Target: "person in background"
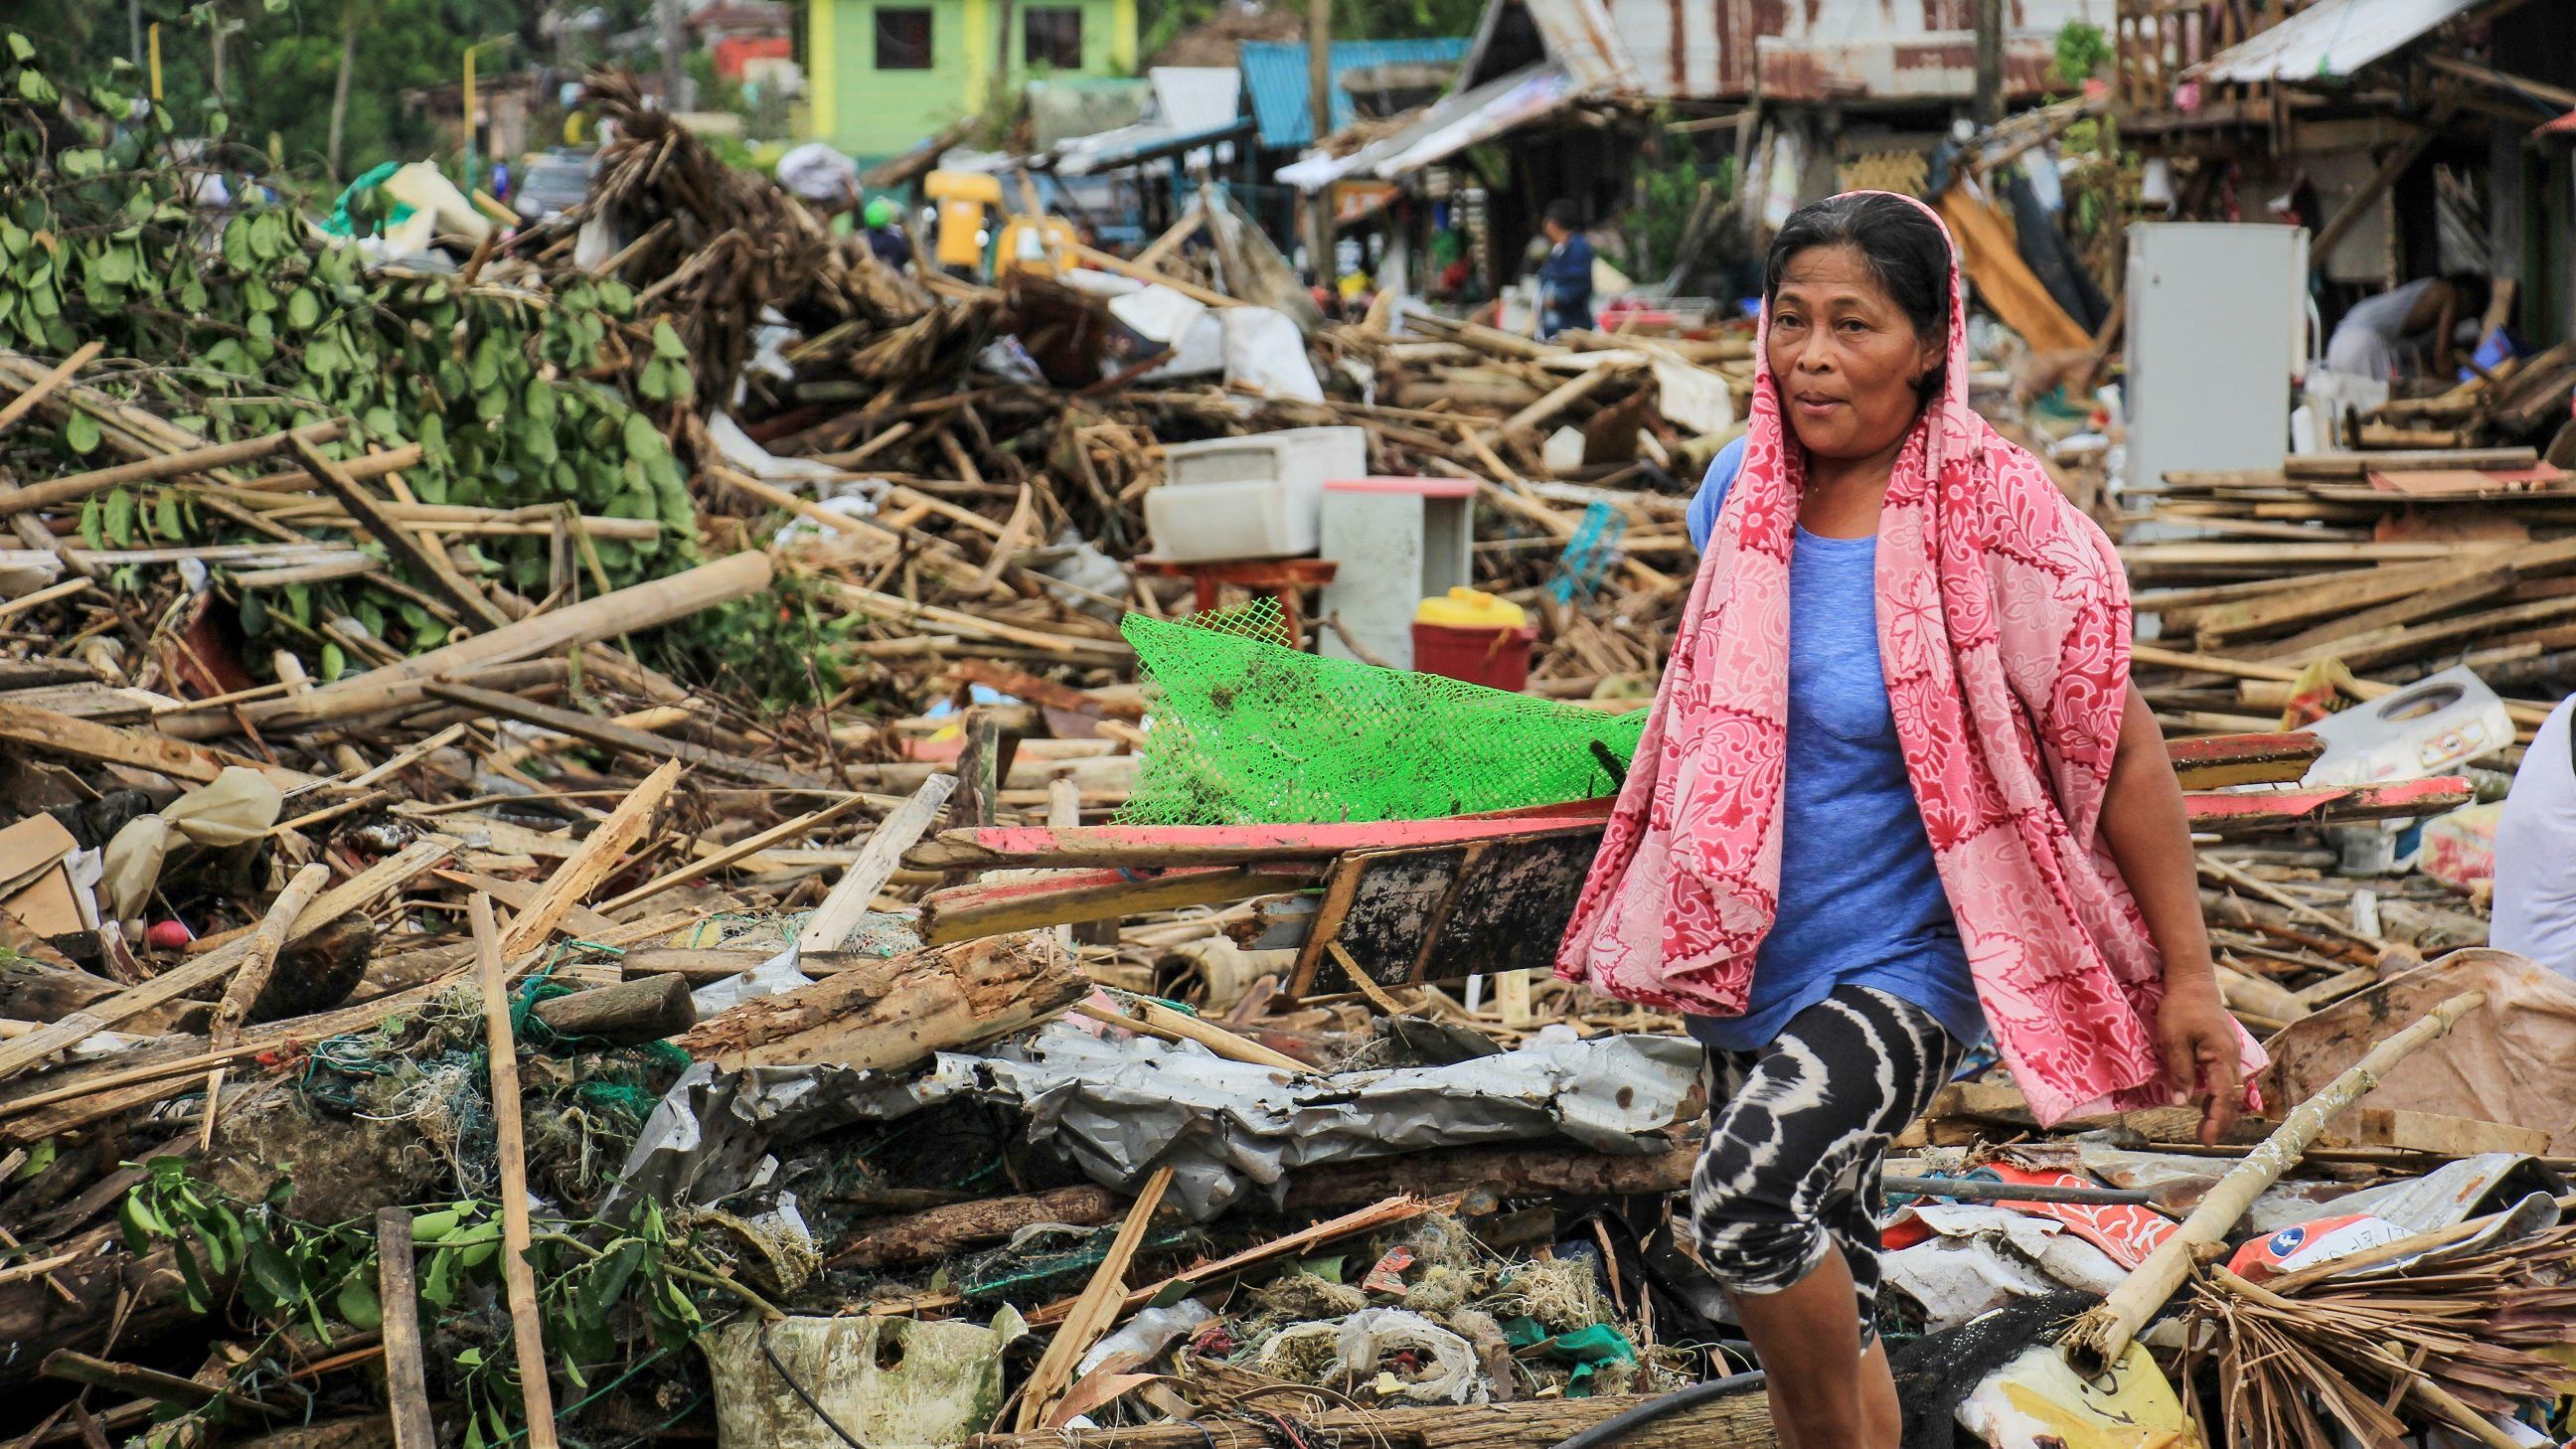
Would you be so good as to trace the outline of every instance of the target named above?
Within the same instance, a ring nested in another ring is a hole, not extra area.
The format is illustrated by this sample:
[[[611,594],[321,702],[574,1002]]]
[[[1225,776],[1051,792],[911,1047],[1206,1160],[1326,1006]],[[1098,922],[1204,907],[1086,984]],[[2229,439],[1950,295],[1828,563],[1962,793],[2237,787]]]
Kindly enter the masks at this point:
[[[1595,324],[1592,303],[1594,251],[1580,224],[1580,213],[1574,201],[1562,197],[1548,204],[1541,225],[1550,248],[1539,268],[1541,337],[1552,338],[1568,328],[1589,328]]]
[[[899,271],[912,261],[913,254],[912,244],[900,225],[901,215],[898,205],[886,197],[876,197],[867,201],[864,208],[865,240],[876,259],[888,267]]]
[[[2571,729],[2571,715],[2576,715],[2576,696],[2559,704],[2542,723],[2524,757],[2498,819],[2493,839],[2493,908],[2489,945],[2524,956],[2561,975],[2576,978],[2576,765],[2576,729]]]
[[[2491,293],[2489,280],[2471,273],[2447,277],[2418,279],[2362,301],[2348,311],[2332,333],[2326,353],[2326,367],[2336,373],[2383,382],[2400,381],[2416,374],[2449,383],[2457,369],[2453,347],[2459,322],[2480,320]]]

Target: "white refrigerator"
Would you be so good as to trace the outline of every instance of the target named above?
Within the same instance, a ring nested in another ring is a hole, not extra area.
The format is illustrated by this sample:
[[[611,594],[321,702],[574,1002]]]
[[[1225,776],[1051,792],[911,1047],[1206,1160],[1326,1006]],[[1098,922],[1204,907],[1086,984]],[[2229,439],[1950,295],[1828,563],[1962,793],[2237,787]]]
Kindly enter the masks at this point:
[[[2128,228],[2127,337],[2125,486],[2151,488],[2169,471],[2276,468],[2289,449],[2292,378],[2307,365],[2308,231],[2294,226],[2231,223],[2138,223]]]

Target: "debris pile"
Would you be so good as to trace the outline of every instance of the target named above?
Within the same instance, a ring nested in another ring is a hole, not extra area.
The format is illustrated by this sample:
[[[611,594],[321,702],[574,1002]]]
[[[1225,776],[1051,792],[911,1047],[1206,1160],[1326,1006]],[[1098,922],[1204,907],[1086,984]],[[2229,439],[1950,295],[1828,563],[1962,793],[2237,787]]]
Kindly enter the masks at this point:
[[[1219,191],[1200,193],[1197,250],[1130,262],[1079,248],[983,281],[897,272],[601,74],[590,91],[617,126],[591,199],[558,222],[387,257],[363,217],[336,237],[284,203],[202,214],[122,98],[71,96],[15,49],[0,86],[49,109],[0,174],[0,503],[20,546],[0,557],[0,1316],[17,1443],[608,1443],[1056,1445],[1552,1445],[1669,1392],[1753,1367],[1679,1209],[1708,1102],[1681,1023],[1544,979],[1690,579],[1683,488],[1744,411],[1749,336],[1584,333],[1544,342],[1392,302],[1326,323]],[[2508,757],[2528,707],[2457,682],[2422,714],[2342,710],[2440,681],[2445,649],[2536,645],[2557,591],[2546,504],[2519,535],[2438,543],[2266,539],[2267,555],[2130,551],[2160,638],[2137,656],[2187,792],[2230,1006],[2272,1044],[2265,1114],[2213,1149],[2172,1109],[2038,1129],[2005,1074],[1981,1056],[1899,1145],[1882,1316],[1911,1416],[1992,1444],[2377,1440],[2438,1425],[2492,1444],[2546,1420],[2563,1350],[2575,987],[2482,944],[2469,773]],[[1459,503],[1461,577],[1529,616],[1526,691],[1386,668],[1324,559],[1183,559],[1148,509],[1209,442],[1287,452],[1304,429],[1353,429],[1364,496]],[[2201,519],[2376,524],[2364,483],[2286,470],[2280,480],[2177,480],[2167,506]],[[1624,1431],[1637,1444],[1770,1445],[1763,1401],[1738,1380]]]

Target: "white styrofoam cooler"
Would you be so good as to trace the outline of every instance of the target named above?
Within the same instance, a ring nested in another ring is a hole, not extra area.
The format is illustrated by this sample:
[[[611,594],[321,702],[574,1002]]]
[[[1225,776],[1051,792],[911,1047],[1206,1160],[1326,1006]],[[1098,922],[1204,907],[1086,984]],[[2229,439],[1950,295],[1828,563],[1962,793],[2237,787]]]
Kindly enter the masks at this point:
[[[1157,556],[1185,562],[1293,556],[1314,553],[1319,543],[1323,486],[1328,479],[1361,477],[1366,474],[1366,433],[1357,427],[1315,427],[1165,446],[1165,480],[1145,495],[1145,512]]]
[[[2305,774],[2303,784],[2312,787],[2414,779],[2442,773],[2512,744],[2516,734],[2509,708],[2468,666],[2454,666],[2388,695],[2356,705],[2305,727],[2326,741],[2326,749]]]

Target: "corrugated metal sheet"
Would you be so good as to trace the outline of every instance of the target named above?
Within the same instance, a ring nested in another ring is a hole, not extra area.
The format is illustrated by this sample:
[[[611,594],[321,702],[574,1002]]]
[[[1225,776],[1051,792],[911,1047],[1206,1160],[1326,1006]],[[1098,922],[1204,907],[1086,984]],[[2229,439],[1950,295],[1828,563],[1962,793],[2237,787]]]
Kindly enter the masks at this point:
[[[1159,119],[1176,134],[1191,134],[1222,127],[1241,113],[1242,73],[1238,68],[1157,66],[1148,71]]]
[[[1244,42],[1240,48],[1240,71],[1259,129],[1260,146],[1269,149],[1299,148],[1312,144],[1315,137],[1309,114],[1308,47],[1302,43]],[[1356,113],[1338,79],[1349,70],[1392,63],[1456,63],[1466,55],[1469,42],[1464,36],[1427,39],[1336,42],[1331,46],[1329,64],[1333,75],[1331,131],[1350,124]]]
[[[1871,43],[1893,47],[1939,43],[1972,26],[1971,0],[1496,0],[1496,4],[1527,4],[1550,48],[1550,57],[1567,65],[1580,81],[1663,99],[1740,99],[1751,95],[1759,64],[1758,46],[1765,41],[1820,45],[1830,52]],[[2007,0],[2006,29],[2015,39],[2051,44],[2064,25],[2080,20],[2110,31],[2115,26],[2115,0]],[[1599,47],[1625,82],[1595,81],[1596,72],[1560,48],[1575,46],[1590,27],[1570,24],[1577,11],[1608,12],[1611,44]]]
[[[1929,32],[1904,40],[1879,39],[1846,41],[1760,39],[1757,48],[1761,93],[1767,102],[1930,102],[1971,98],[1976,84],[1974,32]],[[2046,36],[2007,36],[2005,59],[2006,92],[2012,97],[2035,97],[2051,89],[2055,42]]]
[[[1449,96],[1424,109],[1402,129],[1338,159],[1317,154],[1278,169],[1279,181],[1313,192],[1345,178],[1368,177],[1391,181],[1554,112],[1576,96],[1579,88],[1563,68],[1552,64],[1535,65]]]
[[[1547,59],[1560,66],[1582,91],[1634,92],[1649,89],[1649,80],[1639,72],[1612,7],[1619,0],[1523,0],[1546,46]],[[1676,11],[1705,7],[1705,0],[1671,0]]]
[[[2190,73],[2200,79],[2225,82],[2299,81],[2348,76],[2397,50],[2478,4],[2480,0],[2327,0],[2219,54]]]

